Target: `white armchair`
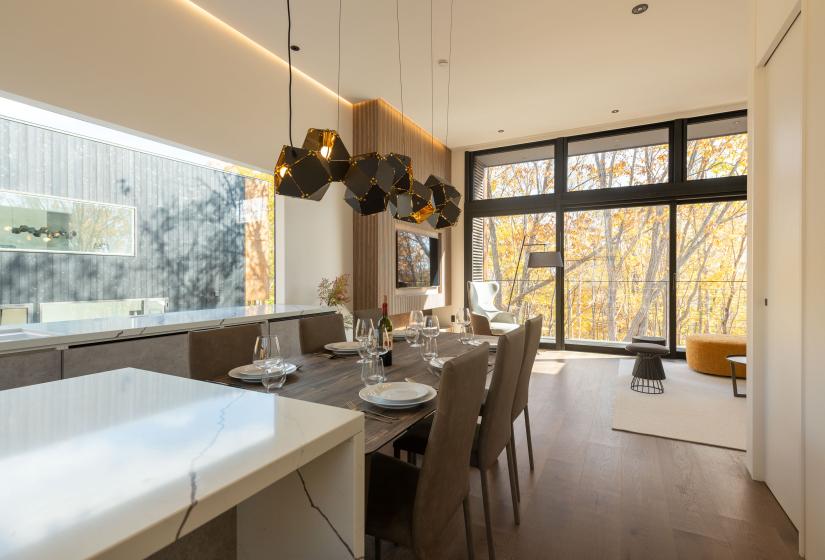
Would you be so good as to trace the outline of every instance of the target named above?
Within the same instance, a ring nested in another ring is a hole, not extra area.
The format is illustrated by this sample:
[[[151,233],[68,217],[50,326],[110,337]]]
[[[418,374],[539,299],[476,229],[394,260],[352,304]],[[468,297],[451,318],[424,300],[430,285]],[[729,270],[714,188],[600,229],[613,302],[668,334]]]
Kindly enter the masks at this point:
[[[493,335],[500,335],[510,331],[518,327],[518,323],[516,317],[511,313],[498,309],[495,304],[495,299],[500,290],[499,282],[491,281],[479,282],[467,281],[468,296],[471,312],[487,320],[490,330]]]

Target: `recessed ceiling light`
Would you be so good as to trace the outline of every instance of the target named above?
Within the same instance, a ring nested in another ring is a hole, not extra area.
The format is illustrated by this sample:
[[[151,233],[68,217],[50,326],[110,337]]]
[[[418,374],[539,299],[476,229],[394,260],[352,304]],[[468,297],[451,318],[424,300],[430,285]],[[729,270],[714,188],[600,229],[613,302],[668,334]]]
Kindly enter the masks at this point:
[[[301,51],[300,50],[300,46],[294,44],[290,46],[290,49],[295,52]]]
[[[619,109],[614,109],[610,111],[612,112],[610,113],[614,113],[613,114],[619,113]]]
[[[504,132],[504,129],[499,129],[497,132],[500,134]]]
[[[632,9],[632,14],[637,15],[638,15],[642,14],[648,10],[649,6],[647,3],[642,3],[635,5]]]

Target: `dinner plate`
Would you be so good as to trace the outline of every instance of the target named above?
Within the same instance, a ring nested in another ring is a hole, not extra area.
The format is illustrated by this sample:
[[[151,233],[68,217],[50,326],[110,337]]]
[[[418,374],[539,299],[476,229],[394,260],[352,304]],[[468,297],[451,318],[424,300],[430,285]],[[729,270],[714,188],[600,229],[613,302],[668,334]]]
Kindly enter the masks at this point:
[[[407,404],[419,401],[428,395],[430,387],[423,384],[411,382],[389,382],[387,383],[381,383],[370,387],[370,396],[377,401],[381,401],[390,404]]]
[[[231,377],[249,383],[258,383],[261,381],[263,373],[258,367],[253,364],[246,365],[235,368],[227,374]],[[286,375],[289,375],[297,371],[297,365],[290,363],[286,363]]]
[[[324,346],[325,349],[331,352],[338,354],[356,354],[360,346],[360,342],[356,341],[347,341],[345,342],[341,342],[329,343]]]
[[[419,400],[413,402],[392,404],[386,401],[375,398],[372,393],[374,386],[363,388],[359,393],[359,397],[363,400],[369,403],[382,408],[399,410],[400,409],[405,409],[414,408],[430,401],[437,396],[437,391],[431,387],[427,386],[427,394]]]

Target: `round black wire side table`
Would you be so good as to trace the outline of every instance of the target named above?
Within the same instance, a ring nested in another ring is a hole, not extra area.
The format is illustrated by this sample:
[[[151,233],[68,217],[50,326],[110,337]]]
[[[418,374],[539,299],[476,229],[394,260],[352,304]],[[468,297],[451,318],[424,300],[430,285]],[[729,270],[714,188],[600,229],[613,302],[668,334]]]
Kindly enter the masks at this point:
[[[628,351],[637,355],[632,374],[631,389],[644,394],[661,394],[665,391],[662,381],[666,378],[661,357],[669,353],[668,349],[660,344],[642,343],[634,343],[625,347]]]

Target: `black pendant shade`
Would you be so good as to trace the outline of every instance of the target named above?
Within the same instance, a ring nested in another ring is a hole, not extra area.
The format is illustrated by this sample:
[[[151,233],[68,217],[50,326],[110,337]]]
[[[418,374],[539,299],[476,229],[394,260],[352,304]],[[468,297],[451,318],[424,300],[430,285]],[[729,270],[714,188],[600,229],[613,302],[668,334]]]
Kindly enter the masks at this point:
[[[430,190],[424,185],[418,181],[413,179],[409,189],[402,189],[395,187],[390,196],[390,208],[393,215],[396,219],[407,222],[419,224],[425,221],[434,213],[435,209],[431,201]]]
[[[316,151],[284,145],[280,153],[274,172],[274,182],[276,193],[281,195],[317,201],[321,200],[325,194],[332,179],[326,159],[319,157]]]
[[[394,174],[392,181],[393,189],[408,190],[412,187],[413,173],[411,162],[411,157],[395,153],[389,153],[386,157],[388,162],[392,169]]]
[[[315,151],[321,159],[325,159],[328,163],[329,170],[333,181],[343,181],[350,165],[350,155],[347,149],[337,131],[329,129],[320,129],[310,128],[307,133],[303,145],[304,149]]]
[[[425,185],[431,193],[431,198],[434,211],[428,219],[429,222],[434,228],[439,229],[455,225],[460,215],[461,211],[459,206],[461,196],[456,188],[437,176],[431,175],[427,180]]]
[[[345,201],[357,212],[362,215],[368,215],[383,212],[387,207],[388,201],[392,188],[392,182],[394,175],[393,169],[385,157],[376,152],[357,155],[351,158],[350,166],[343,181],[347,188],[345,195]]]

